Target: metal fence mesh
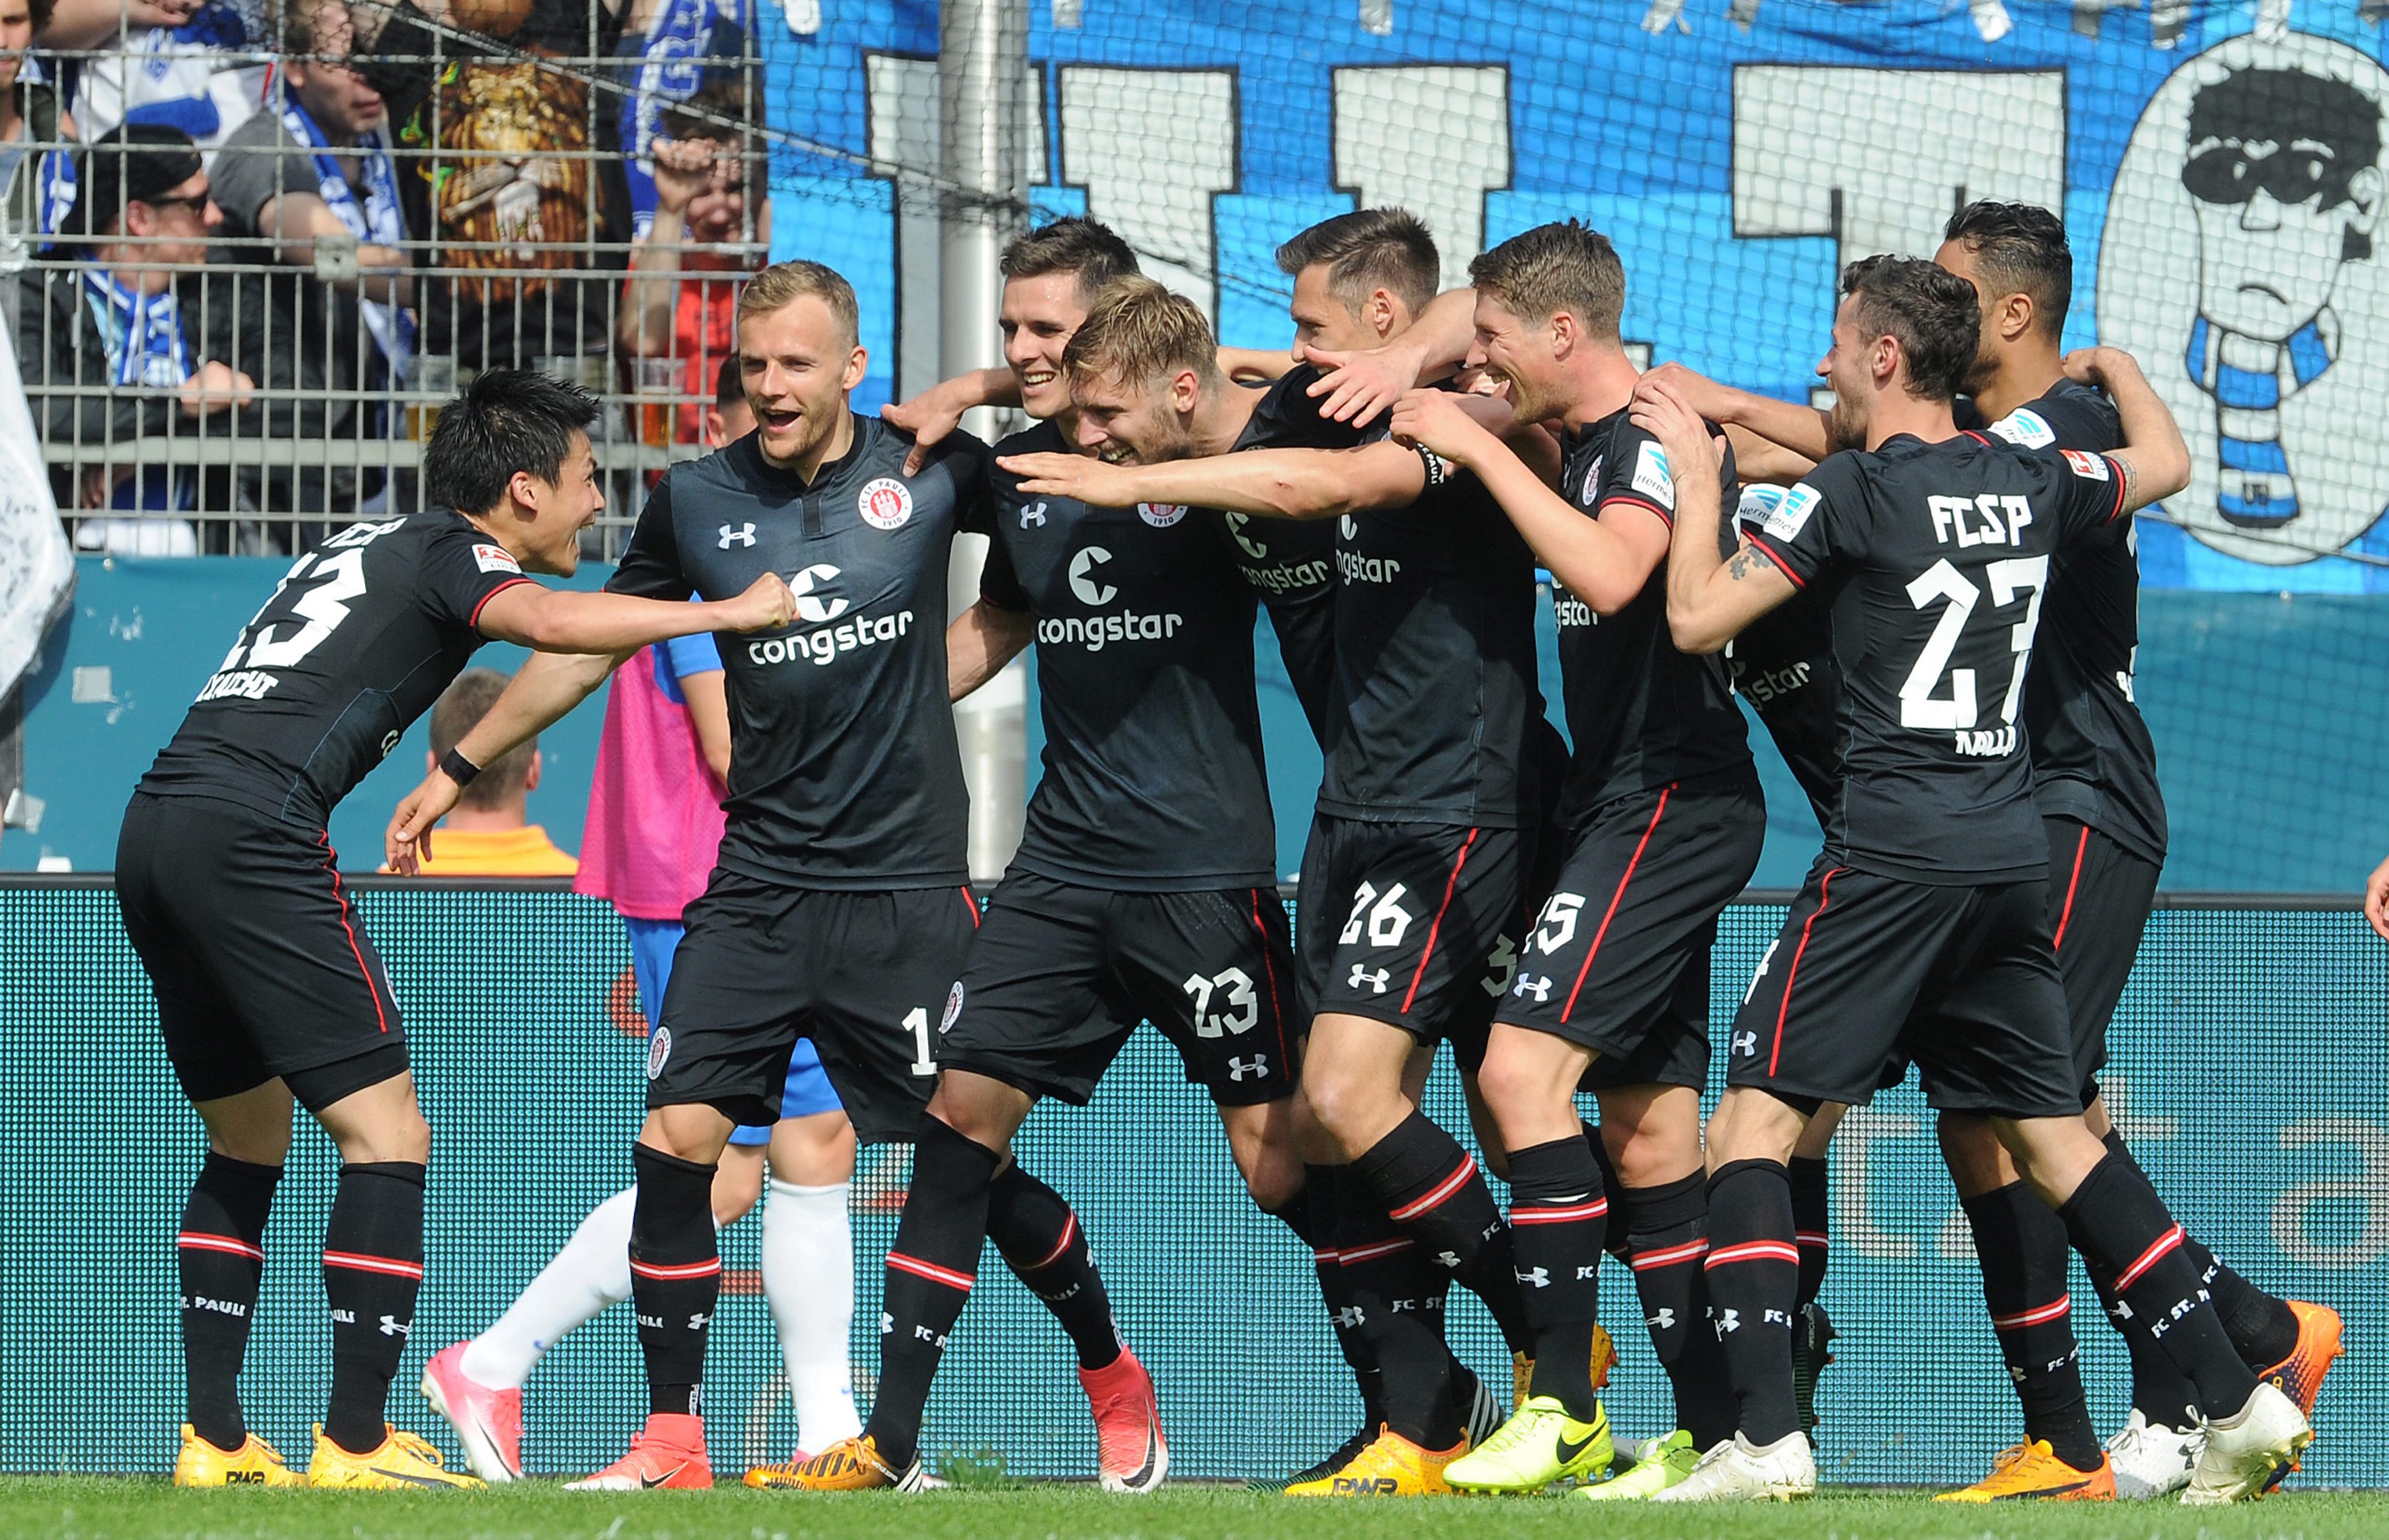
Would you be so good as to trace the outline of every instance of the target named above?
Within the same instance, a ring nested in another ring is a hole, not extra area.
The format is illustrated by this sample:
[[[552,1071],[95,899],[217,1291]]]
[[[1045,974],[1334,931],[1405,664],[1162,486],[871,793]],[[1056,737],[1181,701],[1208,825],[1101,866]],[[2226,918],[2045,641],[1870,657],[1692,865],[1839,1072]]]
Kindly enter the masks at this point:
[[[155,1037],[154,1007],[105,885],[0,886],[0,998],[10,1001],[11,1052],[0,1058],[1,1332],[25,1349],[0,1359],[0,1470],[155,1470],[167,1466],[182,1408],[172,1235],[202,1146]],[[2116,1025],[2108,1094],[2141,1157],[2187,1224],[2262,1285],[2338,1306],[2357,1346],[2325,1391],[2322,1426],[2361,1427],[2389,1401],[2389,1373],[2360,1344],[2389,1306],[2389,1116],[2375,1074],[2389,958],[2356,915],[2195,901],[2157,913]],[[628,1183],[645,1056],[620,923],[607,906],[551,887],[433,888],[364,880],[358,899],[405,1012],[434,1140],[426,1292],[392,1409],[401,1425],[447,1436],[408,1387],[428,1355],[491,1321],[593,1205]],[[1156,1033],[1140,1033],[1087,1110],[1041,1109],[1021,1136],[1021,1159],[1079,1206],[1130,1339],[1156,1374],[1178,1474],[1221,1479],[1285,1472],[1339,1443],[1360,1416],[1298,1246],[1243,1197],[1213,1115]],[[2018,1425],[1926,1112],[1905,1089],[1852,1116],[1837,1152],[1834,1255],[1823,1299],[1845,1331],[1823,1385],[1822,1470],[1830,1481],[1909,1483],[1972,1479]],[[1087,1476],[1093,1439],[1065,1338],[990,1254],[945,1364],[926,1432],[932,1461],[985,1454],[1016,1475]],[[320,1133],[303,1130],[268,1234],[269,1266],[243,1389],[254,1425],[286,1450],[301,1449],[327,1387],[328,1336],[314,1252],[332,1193],[333,1158]],[[584,1472],[617,1455],[645,1406],[628,1310],[615,1309],[551,1353],[527,1391],[527,1461],[539,1473]],[[722,1470],[786,1456],[794,1434],[757,1273],[755,1218],[724,1232],[725,1290],[709,1363],[709,1433]],[[879,1262],[892,1236],[907,1165],[902,1150],[865,1151],[855,1183],[857,1394],[867,1406],[875,1359]],[[1622,1268],[1606,1269],[1603,1315],[1625,1356],[1606,1400],[1622,1432],[1660,1432],[1667,1403]],[[1724,1021],[1782,911],[1756,902],[1729,909],[1717,947],[1715,1019]],[[2104,1429],[2124,1416],[2123,1351],[2076,1279],[2093,1410]],[[2389,1485],[2389,1457],[2370,1440],[2324,1437],[2301,1479],[2324,1484]],[[1498,1339],[1478,1305],[1455,1292],[1452,1332],[1463,1355],[1497,1386],[1509,1383]],[[1466,1137],[1448,1065],[1430,1086],[1429,1111]]]

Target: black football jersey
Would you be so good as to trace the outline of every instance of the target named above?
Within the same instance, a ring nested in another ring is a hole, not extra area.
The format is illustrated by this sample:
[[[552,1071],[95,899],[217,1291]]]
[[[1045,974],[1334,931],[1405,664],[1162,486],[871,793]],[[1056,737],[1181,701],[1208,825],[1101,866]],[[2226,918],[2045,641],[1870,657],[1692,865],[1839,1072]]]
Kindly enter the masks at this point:
[[[1810,804],[1820,827],[1827,826],[1840,786],[1840,680],[1833,658],[1829,612],[1820,599],[1805,590],[1746,627],[1731,641],[1724,654],[1735,689],[1756,712]],[[1781,504],[1788,490],[1779,486],[1755,484],[1740,490],[1736,527],[1757,529]]]
[[[1874,452],[1830,455],[1744,537],[1830,609],[1833,656],[1839,672],[1842,787],[1824,829],[1829,859],[1882,875],[1941,885],[2025,880],[2046,873],[2047,843],[2034,795],[2022,713],[2025,681],[2056,552],[2099,531],[2122,510],[2122,476],[2104,456],[2073,450],[2029,450],[1971,433],[1934,446],[1899,435]]]
[[[952,435],[916,477],[901,476],[911,439],[875,417],[853,417],[854,444],[808,483],[767,463],[751,434],[712,457],[677,464],[652,490],[608,590],[656,598],[722,600],[739,594],[766,571],[779,572],[796,595],[797,620],[783,630],[719,636],[734,746],[721,866],[754,879],[803,888],[901,889],[965,882],[968,806],[949,698],[945,637],[950,546],[956,528],[984,529],[984,445],[965,434]]]
[[[483,641],[475,625],[491,596],[528,579],[504,547],[450,509],[349,526],[294,564],[207,682],[180,729],[139,783],[146,793],[221,799],[317,829],[459,674]]]
[[[2167,843],[2167,818],[2159,787],[2153,742],[2133,694],[2138,597],[2137,520],[2121,519],[2055,554],[2024,707],[2038,803],[2044,812],[2072,818],[2097,829],[2147,861],[2162,866]],[[2026,448],[2056,447],[2102,454],[2122,445],[2120,419],[2109,398],[2089,387],[2067,379],[1985,431]],[[1961,427],[1983,426],[1969,402],[1961,402]]]
[[[1746,732],[1722,657],[1687,655],[1674,645],[1666,617],[1666,566],[1664,559],[1631,603],[1606,618],[1555,581],[1553,598],[1572,757],[1560,816],[1571,827],[1579,826],[1600,807],[1621,796],[1749,761]],[[1663,449],[1622,410],[1564,435],[1562,493],[1590,517],[1623,504],[1646,508],[1672,527],[1676,492]],[[1726,507],[1731,509],[1735,478],[1730,452],[1724,470]],[[1735,548],[1730,519],[1720,519],[1719,542],[1723,554]]]
[[[1438,461],[1420,499],[1402,508],[1366,512],[1335,520],[1334,664],[1319,809],[1343,818],[1513,828],[1535,818],[1539,777],[1526,741],[1527,727],[1543,714],[1537,676],[1535,560],[1526,542],[1482,483],[1466,471],[1443,472]]]
[[[990,462],[992,541],[980,583],[983,597],[1002,608],[1033,614],[1043,742],[1041,779],[1029,803],[1016,866],[1057,880],[1126,890],[1184,891],[1272,885],[1275,841],[1255,689],[1256,594],[1240,578],[1211,512],[1165,504],[1098,510],[1062,497],[1023,497],[1016,477]],[[1049,422],[1003,441],[997,455],[1067,452],[1059,430]]]
[[[1221,526],[1239,570],[1268,609],[1290,680],[1316,738],[1325,744],[1334,670],[1335,529],[1323,521],[1298,521],[1224,514]],[[1323,416],[1307,388],[1321,376],[1313,367],[1301,364],[1262,390],[1251,417],[1233,450],[1288,448],[1332,449],[1350,447],[1363,441],[1365,431]]]

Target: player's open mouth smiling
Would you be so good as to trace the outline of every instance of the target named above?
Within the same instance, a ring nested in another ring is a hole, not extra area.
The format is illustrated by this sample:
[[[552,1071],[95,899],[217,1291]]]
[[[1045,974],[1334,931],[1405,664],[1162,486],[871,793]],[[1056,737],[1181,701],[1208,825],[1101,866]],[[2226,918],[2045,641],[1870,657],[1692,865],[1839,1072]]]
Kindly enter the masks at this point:
[[[1111,440],[1098,449],[1097,457],[1107,465],[1123,465],[1131,463],[1135,457],[1135,452],[1131,447],[1118,440]]]

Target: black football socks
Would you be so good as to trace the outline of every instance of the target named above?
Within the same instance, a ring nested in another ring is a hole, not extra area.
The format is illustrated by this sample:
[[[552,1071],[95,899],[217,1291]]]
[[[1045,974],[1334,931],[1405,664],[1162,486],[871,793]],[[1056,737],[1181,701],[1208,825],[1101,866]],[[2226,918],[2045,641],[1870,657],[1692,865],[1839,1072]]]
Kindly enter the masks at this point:
[[[263,1236],[281,1166],[252,1165],[211,1151],[187,1198],[177,1237],[183,1346],[186,1371],[188,1419],[198,1435],[223,1450],[236,1451],[246,1444],[247,1432],[237,1386],[264,1264]]]
[[[1354,1325],[1379,1369],[1384,1421],[1394,1432],[1427,1449],[1448,1449],[1459,1437],[1461,1424],[1452,1401],[1452,1357],[1445,1341],[1442,1316],[1450,1274],[1423,1257],[1421,1244],[1391,1219],[1373,1186],[1351,1165],[1337,1171],[1335,1246]]]
[[[2244,1363],[2258,1374],[2282,1362],[2296,1350],[2298,1319],[2283,1301],[2254,1286],[2214,1254],[2194,1237],[2184,1234],[2184,1250],[2210,1291],[2212,1301]],[[2111,1128],[2103,1139],[2110,1151],[2140,1170],[2118,1130]]]
[[[1369,1182],[1394,1221],[1418,1241],[1427,1258],[1483,1300],[1513,1353],[1532,1353],[1532,1338],[1521,1302],[1511,1235],[1476,1163],[1452,1138],[1423,1114],[1414,1111],[1351,1165]]]
[[[894,1241],[887,1258],[880,1381],[866,1430],[881,1457],[901,1472],[915,1458],[926,1404],[946,1342],[974,1286],[977,1263],[988,1231],[991,1185],[1001,1156],[925,1113],[921,1120],[912,1180]]]
[[[1708,1220],[1711,1248],[1705,1263],[1711,1327],[1721,1348],[1737,1406],[1739,1429],[1753,1445],[1768,1445],[1799,1430],[1794,1389],[1791,1325],[1797,1288],[1799,1261],[1788,1174],[1783,1163],[1745,1159],[1722,1166],[1708,1183]]]
[[[646,1368],[651,1413],[702,1416],[702,1380],[709,1328],[718,1300],[721,1268],[710,1203],[716,1165],[684,1160],[638,1142],[632,1152],[636,1190],[629,1253],[637,1334]]]
[[[333,1442],[352,1454],[371,1453],[387,1440],[386,1406],[389,1389],[406,1346],[423,1275],[426,1166],[419,1162],[348,1163],[341,1168],[324,1239],[323,1275],[332,1322],[333,1382],[323,1431]]]
[[[1961,1201],[1973,1230],[1986,1299],[2001,1352],[2025,1415],[2025,1441],[2046,1440],[2058,1458],[2078,1470],[2094,1470],[2104,1458],[2087,1406],[2072,1318],[2068,1270],[2072,1253],[2064,1224],[2024,1182],[2018,1181]]]
[[[2255,1389],[2255,1376],[2240,1356],[2184,1245],[2184,1233],[2131,1160],[2111,1152],[2092,1169],[2059,1211],[2075,1245],[2095,1271],[2104,1269],[2114,1280],[2114,1290],[2135,1316],[2148,1322],[2160,1346],[2192,1386],[2202,1413],[2212,1419],[2237,1414]]]
[[[1696,1448],[1705,1451],[1733,1434],[1738,1414],[1718,1335],[1710,1320],[1705,1263],[1709,1249],[1706,1174],[1696,1171],[1677,1181],[1652,1188],[1617,1188],[1616,1233],[1626,1234],[1626,1254],[1654,1352],[1673,1388],[1678,1425],[1693,1436]]]
[[[1596,1371],[1592,1357],[1599,1311],[1599,1273],[1603,1255],[1609,1207],[1599,1167],[1581,1132],[1566,1138],[1509,1152],[1512,1205],[1510,1215],[1517,1279],[1526,1322],[1534,1334],[1531,1394],[1556,1398],[1573,1419],[1590,1422],[1595,1414]]]
[[[1796,1242],[1800,1254],[1799,1278],[1795,1309],[1804,1308],[1818,1298],[1826,1270],[1830,1238],[1830,1162],[1824,1157],[1812,1158],[1792,1156],[1787,1167],[1792,1194]]]
[[[1021,1169],[1016,1160],[1007,1163],[989,1186],[987,1234],[1016,1276],[1042,1302],[1071,1339],[1080,1368],[1094,1371],[1118,1361],[1124,1345],[1105,1289],[1075,1212],[1054,1190]]]

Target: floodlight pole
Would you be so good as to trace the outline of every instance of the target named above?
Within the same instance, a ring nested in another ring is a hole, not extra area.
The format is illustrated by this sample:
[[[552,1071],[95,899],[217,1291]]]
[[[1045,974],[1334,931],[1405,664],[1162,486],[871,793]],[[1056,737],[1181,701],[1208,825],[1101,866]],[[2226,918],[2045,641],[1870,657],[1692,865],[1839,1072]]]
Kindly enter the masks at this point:
[[[940,370],[943,376],[1003,363],[998,321],[1003,287],[997,266],[1003,246],[1025,223],[1028,87],[1028,0],[944,0],[939,13],[940,230]],[[971,798],[969,868],[975,881],[992,881],[1007,865],[1021,838],[1025,808],[1025,663],[1018,660],[955,707],[958,737]],[[976,600],[986,542],[979,537],[958,537],[950,566],[950,607],[956,615]],[[990,439],[996,431],[995,414],[983,408],[966,416],[965,426]]]

